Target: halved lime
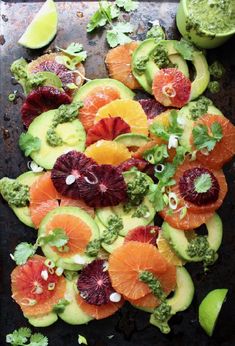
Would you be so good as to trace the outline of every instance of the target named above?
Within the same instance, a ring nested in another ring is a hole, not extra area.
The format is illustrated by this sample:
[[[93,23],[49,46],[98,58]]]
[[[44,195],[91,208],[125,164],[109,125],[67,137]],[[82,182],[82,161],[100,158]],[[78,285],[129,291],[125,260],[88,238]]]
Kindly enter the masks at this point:
[[[226,297],[228,290],[229,289],[216,289],[214,290],[209,292],[206,296],[202,301],[199,307],[199,322],[201,326],[210,337],[213,333],[219,313],[221,309],[223,303]]]
[[[24,33],[19,40],[18,43],[28,48],[34,49],[41,48],[47,45],[54,37],[57,31],[58,16],[56,6],[53,0],[47,0],[43,5],[32,21],[29,25]]]

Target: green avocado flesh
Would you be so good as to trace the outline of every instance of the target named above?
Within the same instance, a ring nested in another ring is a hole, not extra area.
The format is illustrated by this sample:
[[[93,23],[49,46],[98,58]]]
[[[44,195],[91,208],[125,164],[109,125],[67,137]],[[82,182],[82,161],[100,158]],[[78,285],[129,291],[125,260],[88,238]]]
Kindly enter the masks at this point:
[[[76,295],[78,294],[76,285],[76,281],[77,280],[73,281],[66,280],[66,288],[65,299],[69,300],[71,302],[67,305],[66,305],[65,309],[62,314],[60,312],[59,317],[65,322],[72,325],[78,325],[85,324],[92,320],[93,318],[82,311],[78,304],[76,299]]]
[[[12,210],[13,210],[15,214],[21,222],[30,227],[35,228],[32,222],[30,215],[29,207],[27,206],[23,207],[13,207]],[[16,179],[19,183],[30,186],[44,173],[40,173],[26,172],[21,175]]]
[[[89,227],[92,233],[90,241],[95,239],[99,239],[99,230],[93,218],[87,213],[83,210],[77,207],[58,207],[48,213],[42,221],[38,233],[38,237],[45,235],[48,223],[50,223],[56,215],[64,215],[62,214],[70,215],[78,217],[82,221]],[[82,254],[78,253],[71,256],[65,257],[60,257],[58,252],[54,251],[50,245],[46,244],[41,247],[43,252],[46,257],[55,262],[56,266],[59,267],[70,270],[79,270],[85,264],[90,262],[95,258],[89,256],[84,253]],[[80,259],[83,263],[79,263]]]
[[[194,100],[195,99],[203,93],[206,89],[209,83],[210,79],[210,75],[208,66],[207,61],[203,53],[199,51],[197,51],[193,53],[192,58],[192,62],[194,66],[195,70],[195,77],[191,85],[191,91],[190,100]]]
[[[47,132],[49,128],[51,128],[52,123],[56,110],[50,110],[50,111],[43,113],[39,116],[35,118],[28,128],[28,133],[35,137],[39,138],[41,142],[41,146],[39,151],[33,151],[30,155],[31,157],[37,164],[46,169],[52,169],[57,158],[61,155],[71,150],[75,150],[83,152],[85,148],[85,144],[86,136],[84,129],[80,121],[77,119],[71,122],[60,124],[56,127],[56,133],[61,137],[63,141],[63,145],[54,147],[50,146],[47,142]]]
[[[52,313],[46,314],[48,315],[43,315],[39,317],[32,317],[24,315],[28,320],[28,321],[32,326],[37,327],[47,327],[51,325],[57,321],[58,319],[58,317],[56,313],[50,312]]]
[[[187,251],[189,243],[184,231],[174,228],[167,223],[165,221],[162,226],[163,234],[164,238],[169,241],[170,244],[176,253],[182,258],[187,261],[192,262],[198,262],[203,260],[203,258],[198,256],[193,257],[189,256]],[[222,222],[219,216],[215,213],[212,217],[206,224],[207,229],[208,233],[207,240],[209,244],[210,249],[214,250],[216,252],[219,248],[221,244],[222,240],[223,230]]]
[[[132,133],[128,133],[126,134],[122,134],[115,138],[115,141],[125,145],[125,146],[129,147],[133,146],[140,147],[147,143],[149,140],[149,138],[147,136],[139,134]]]
[[[95,92],[97,88],[109,87],[114,89],[118,92],[119,92],[121,100],[122,99],[133,99],[135,95],[131,90],[122,83],[116,80],[107,78],[103,78],[105,79],[95,79],[91,81],[88,82],[80,88],[79,89],[74,97],[74,101],[82,101],[91,93]]]

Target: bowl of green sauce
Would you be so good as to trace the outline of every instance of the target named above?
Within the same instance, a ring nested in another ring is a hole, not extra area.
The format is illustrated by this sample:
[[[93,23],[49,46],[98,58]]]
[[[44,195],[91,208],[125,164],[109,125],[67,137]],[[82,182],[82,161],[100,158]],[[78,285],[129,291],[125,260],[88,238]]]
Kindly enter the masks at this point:
[[[231,37],[235,32],[235,0],[181,0],[177,12],[176,18],[177,26],[182,36],[191,41],[199,47],[208,49],[217,47],[221,45]]]

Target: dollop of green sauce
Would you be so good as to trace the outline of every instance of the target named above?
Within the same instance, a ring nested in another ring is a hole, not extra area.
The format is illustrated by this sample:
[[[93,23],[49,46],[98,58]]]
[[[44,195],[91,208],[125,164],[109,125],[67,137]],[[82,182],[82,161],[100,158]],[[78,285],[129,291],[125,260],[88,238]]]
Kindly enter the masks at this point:
[[[187,250],[186,250],[188,255],[193,258],[194,257],[201,257],[203,261],[205,266],[207,265],[211,265],[216,261],[217,257],[217,255],[214,250],[210,248],[208,241],[206,236],[197,236],[196,238],[191,240],[189,243]]]
[[[123,229],[123,223],[121,217],[120,217],[116,215],[111,215],[108,221],[107,229],[104,232],[102,236],[102,242],[104,242],[106,244],[111,244],[117,239],[119,232],[119,231]]]
[[[25,185],[24,185],[13,179],[10,179],[5,177],[0,180],[0,192],[3,198],[7,201],[10,206],[15,207],[24,207],[28,205],[30,199],[29,192],[29,186]]]
[[[79,109],[83,106],[83,103],[79,101],[80,102],[75,102],[68,105],[61,105],[56,111],[51,125],[47,132],[46,137],[47,142],[50,146],[54,147],[63,145],[63,141],[61,137],[57,134],[56,129],[56,127],[60,124],[75,121],[73,120],[77,119],[79,113]]]
[[[101,240],[99,239],[93,239],[95,240],[90,241],[87,246],[86,249],[85,254],[88,256],[92,257],[96,257],[98,254],[100,250],[101,246]]]
[[[212,105],[212,101],[204,96],[202,96],[198,98],[191,108],[190,111],[191,116],[192,120],[196,120],[201,116],[207,113],[209,105]]]
[[[141,75],[142,74],[145,72],[147,63],[149,61],[149,57],[147,56],[142,56],[136,59],[134,64],[134,68],[137,74]]]
[[[208,89],[211,93],[215,94],[213,93],[218,93],[220,90],[220,85],[218,81],[212,81],[211,82],[210,81],[208,85]]]
[[[164,44],[162,43],[158,43],[152,52],[151,54],[153,59],[153,60],[158,67],[159,69],[166,68],[170,68],[177,67],[176,65],[172,63],[169,59],[167,50]]]
[[[142,203],[143,199],[148,192],[149,190],[149,183],[146,178],[145,175],[140,172],[136,172],[135,178],[131,181],[127,183],[127,188],[128,202],[129,202],[131,206],[138,206]]]
[[[141,205],[137,207],[135,211],[132,215],[132,218],[136,217],[139,218],[147,217],[147,216],[149,212],[149,208],[145,205]]]
[[[194,28],[199,35],[204,36],[208,32],[213,35],[221,33],[227,33],[233,29],[235,24],[235,5],[234,1],[228,0],[187,0],[187,7],[189,16],[186,28],[187,32]]]
[[[143,282],[147,284],[152,292],[156,297],[162,301],[166,300],[166,296],[162,288],[160,281],[156,278],[152,272],[146,271],[142,271],[139,275],[139,279]]]
[[[157,41],[166,39],[165,38],[165,33],[163,29],[160,25],[154,25],[148,32],[147,31],[146,38],[153,38]]]
[[[218,61],[214,61],[209,67],[209,71],[211,76],[217,79],[223,78],[221,77],[224,75],[225,71],[225,69],[222,64]],[[235,26],[235,23],[234,24]]]

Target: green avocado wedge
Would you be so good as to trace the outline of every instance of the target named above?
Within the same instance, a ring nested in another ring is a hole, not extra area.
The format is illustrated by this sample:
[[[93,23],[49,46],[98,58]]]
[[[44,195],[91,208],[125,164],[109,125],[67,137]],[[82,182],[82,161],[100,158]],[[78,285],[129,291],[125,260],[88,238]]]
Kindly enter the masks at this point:
[[[203,93],[206,89],[210,80],[210,75],[208,66],[207,61],[204,55],[201,51],[197,51],[193,53],[192,58],[192,62],[194,66],[195,70],[195,77],[191,85],[191,91],[190,100],[194,100],[195,99]]]
[[[122,134],[117,137],[116,137],[114,141],[118,142],[125,145],[126,147],[137,146],[135,147],[140,147],[150,141],[150,140],[147,136],[139,134],[131,133],[125,133],[127,134]]]
[[[79,89],[76,93],[74,97],[74,101],[82,101],[90,94],[96,91],[97,88],[101,88],[108,87],[112,88],[118,92],[119,92],[121,100],[122,99],[133,99],[135,95],[134,92],[127,87],[122,83],[119,81],[112,79],[106,78],[102,78],[104,79],[96,79],[89,81]]]
[[[203,257],[198,256],[190,257],[187,251],[189,244],[189,242],[186,236],[184,231],[174,228],[167,223],[165,221],[162,226],[163,236],[166,240],[168,240],[170,244],[174,250],[180,257],[189,262],[198,262],[203,260]],[[215,213],[208,221],[206,225],[208,233],[207,240],[210,248],[216,252],[219,248],[222,242],[223,228],[222,222],[219,216]]]
[[[24,315],[28,320],[28,321],[32,326],[37,327],[47,327],[51,325],[57,321],[58,319],[58,317],[56,313],[52,312],[46,315],[43,315],[39,317],[32,317]]]
[[[93,318],[82,311],[77,302],[76,297],[78,293],[76,285],[76,279],[72,281],[70,281],[66,279],[66,288],[65,297],[69,302],[69,304],[67,305],[62,313],[58,314],[61,319],[65,322],[72,325],[78,325],[85,324],[92,320]]]
[[[58,207],[51,211],[46,216],[42,221],[38,233],[38,237],[44,236],[46,233],[48,223],[52,221],[55,216],[60,215],[68,215],[75,216],[88,226],[92,233],[91,234],[90,242],[96,239],[99,239],[99,230],[93,218],[87,213],[83,210],[77,207]],[[83,265],[91,262],[95,258],[90,256],[85,253],[79,253],[71,255],[65,256],[66,252],[63,253],[63,257],[59,255],[58,251],[55,251],[52,246],[47,244],[41,246],[44,255],[55,263],[57,267],[62,267],[60,268],[71,270],[79,270]],[[78,234],[80,229],[77,229]]]
[[[202,301],[200,305],[199,306],[199,322],[201,326],[209,336],[212,336],[220,311],[225,300],[228,292],[228,289],[216,289],[211,291],[210,291]]]
[[[82,124],[78,119],[72,121],[60,124],[56,128],[56,132],[58,136],[62,138],[64,144],[57,146],[52,146],[47,143],[47,132],[49,128],[51,128],[53,120],[56,110],[51,110],[41,114],[33,120],[28,129],[28,133],[34,137],[39,137],[41,145],[39,150],[31,152],[30,156],[37,164],[46,169],[52,169],[57,158],[61,155],[71,150],[76,150],[82,152],[84,151],[85,147],[86,134]]]

